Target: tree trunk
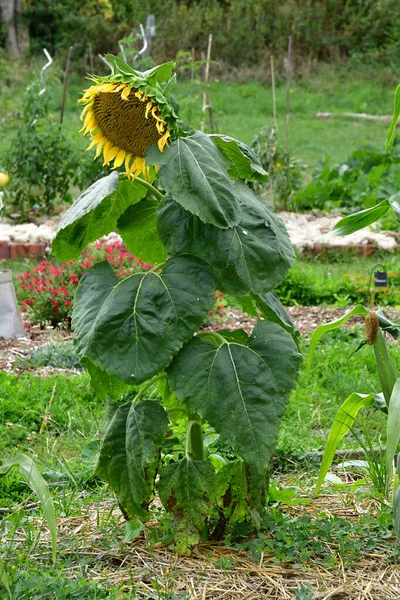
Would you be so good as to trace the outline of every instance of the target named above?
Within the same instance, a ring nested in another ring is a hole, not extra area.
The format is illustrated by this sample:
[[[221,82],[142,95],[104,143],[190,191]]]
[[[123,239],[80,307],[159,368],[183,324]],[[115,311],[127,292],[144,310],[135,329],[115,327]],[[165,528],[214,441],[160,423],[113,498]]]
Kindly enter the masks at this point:
[[[1,15],[5,26],[6,34],[6,47],[10,58],[20,58],[21,54],[18,42],[17,19],[17,4],[18,0],[0,0]]]

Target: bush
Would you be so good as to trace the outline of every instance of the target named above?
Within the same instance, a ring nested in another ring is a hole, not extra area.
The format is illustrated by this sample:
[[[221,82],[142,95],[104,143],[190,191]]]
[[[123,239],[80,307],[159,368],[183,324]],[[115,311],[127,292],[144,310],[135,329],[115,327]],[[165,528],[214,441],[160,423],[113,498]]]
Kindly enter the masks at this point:
[[[74,151],[58,124],[51,120],[47,95],[38,96],[42,85],[38,79],[34,79],[30,86],[26,89],[22,113],[23,122],[19,128],[11,148],[2,156],[1,163],[10,178],[10,182],[5,191],[6,214],[16,222],[25,222],[40,214],[48,215],[54,212],[57,204],[73,202],[70,192],[71,187],[75,185],[81,190],[92,184],[99,177],[108,174],[109,169],[102,166],[99,161],[93,161],[92,157]]]
[[[293,198],[293,203],[296,209],[301,210],[315,209],[341,212],[345,214],[371,207],[394,194],[400,189],[400,138],[396,138],[394,143],[387,151],[371,146],[362,147],[354,151],[345,162],[331,168],[329,158],[325,157],[314,171],[312,180],[304,189],[297,192]]]
[[[252,185],[260,194],[264,190],[269,190],[269,194],[272,196],[271,200],[276,208],[287,210],[291,205],[293,194],[302,186],[302,173],[306,167],[300,160],[294,158],[279,145],[278,136],[275,129],[267,126],[256,136],[252,143],[252,148],[258,156],[263,167],[268,173],[270,177],[269,185],[253,182]]]

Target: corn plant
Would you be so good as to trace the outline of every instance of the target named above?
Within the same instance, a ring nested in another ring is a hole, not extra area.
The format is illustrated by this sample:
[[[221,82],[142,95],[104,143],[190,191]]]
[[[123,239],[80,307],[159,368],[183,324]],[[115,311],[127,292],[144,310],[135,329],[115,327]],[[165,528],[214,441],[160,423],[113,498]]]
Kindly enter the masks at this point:
[[[389,487],[392,481],[394,458],[400,442],[400,379],[389,353],[382,330],[388,333],[396,340],[400,340],[400,326],[393,323],[386,318],[381,311],[374,312],[358,304],[342,317],[330,323],[319,326],[314,333],[310,341],[309,365],[310,365],[316,345],[323,334],[339,327],[355,314],[365,317],[366,335],[360,346],[367,344],[373,347],[380,381],[382,388],[382,393],[361,394],[354,392],[348,397],[338,411],[328,437],[315,492],[318,493],[333,460],[335,452],[340,441],[353,425],[360,409],[378,406],[387,416],[386,441],[386,494],[389,495]],[[329,235],[347,235],[363,228],[377,221],[392,208],[400,221],[400,192],[397,193],[373,207],[345,217],[338,222]],[[393,507],[394,511],[394,524],[397,537],[400,539],[400,490],[398,486],[400,473],[400,461],[398,457],[394,483]],[[393,139],[395,129],[400,113],[400,85],[395,93],[393,119],[388,132],[386,146],[388,148]]]
[[[129,251],[142,260],[156,266],[151,270],[118,280],[109,263],[100,263],[85,272],[75,295],[72,323],[76,345],[98,393],[107,401],[107,424],[96,471],[116,492],[123,514],[129,519],[149,520],[152,499],[158,494],[168,518],[177,551],[185,553],[207,535],[223,531],[228,522],[252,520],[255,525],[264,506],[268,480],[268,467],[289,393],[296,381],[300,359],[292,323],[272,289],[283,280],[295,257],[284,223],[245,183],[268,178],[252,149],[231,138],[184,130],[169,100],[173,65],[168,63],[141,74],[111,55],[106,56],[115,72],[106,78],[93,78],[94,85],[84,93],[84,132],[90,134],[107,164],[114,160],[114,168],[125,167],[123,174],[115,171],[92,185],[71,207],[61,221],[52,252],[62,261],[76,258],[88,243],[117,230]],[[250,312],[260,318],[250,336],[244,331],[201,331],[202,324],[212,304],[215,289],[238,297]],[[208,450],[210,435],[223,454]]]

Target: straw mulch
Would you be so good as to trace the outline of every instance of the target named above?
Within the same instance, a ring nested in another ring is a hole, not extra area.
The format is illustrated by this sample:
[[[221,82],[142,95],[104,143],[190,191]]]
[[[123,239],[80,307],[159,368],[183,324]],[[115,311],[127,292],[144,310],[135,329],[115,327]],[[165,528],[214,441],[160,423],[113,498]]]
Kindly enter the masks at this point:
[[[178,557],[161,543],[149,549],[142,537],[132,542],[118,546],[105,541],[105,529],[124,524],[116,507],[113,516],[118,521],[107,525],[111,507],[109,500],[102,505],[92,506],[85,516],[58,519],[58,533],[60,540],[59,557],[73,555],[87,561],[86,574],[88,578],[102,583],[104,587],[123,586],[124,594],[133,589],[138,599],[167,598],[198,600],[283,600],[338,600],[342,599],[361,600],[400,600],[400,569],[382,554],[366,554],[347,568],[343,565],[337,544],[327,544],[336,561],[336,566],[331,569],[310,561],[303,566],[274,562],[274,554],[262,554],[258,563],[252,562],[248,553],[231,549],[220,543],[204,543],[189,557]],[[308,504],[284,509],[294,517],[303,514],[317,515],[322,511],[325,515],[338,516],[353,520],[366,513],[370,515],[378,514],[378,504],[371,498],[359,502],[353,494],[322,496]],[[393,540],[382,540],[382,547],[389,553],[394,544]],[[75,568],[68,568],[65,572],[67,577],[75,578]],[[82,567],[77,564],[76,575],[80,576]]]

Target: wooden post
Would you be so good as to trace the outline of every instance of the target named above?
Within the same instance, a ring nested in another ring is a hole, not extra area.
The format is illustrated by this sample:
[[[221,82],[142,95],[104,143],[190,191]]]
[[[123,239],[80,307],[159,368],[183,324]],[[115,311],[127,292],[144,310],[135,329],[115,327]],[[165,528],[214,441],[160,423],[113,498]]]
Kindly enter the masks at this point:
[[[292,38],[293,37],[289,36],[288,43],[288,52],[287,59],[285,59],[285,67],[287,83],[286,96],[286,123],[285,132],[286,152],[290,151],[289,150],[289,133],[290,111],[290,89],[293,70],[292,59]]]
[[[208,114],[211,132],[214,132],[214,125],[213,121],[212,108],[209,102],[207,90],[208,89],[209,73],[210,61],[211,57],[212,39],[212,33],[209,34],[208,43],[207,54],[205,72],[204,82],[203,105],[202,109],[203,113],[207,110]],[[203,117],[201,126],[201,130],[204,131],[204,119]]]
[[[277,113],[276,102],[276,95],[275,82],[274,63],[273,56],[272,54],[270,59],[271,63],[271,78],[272,92],[273,112],[273,116],[274,128],[277,135],[278,133]]]
[[[60,120],[60,125],[59,127],[61,130],[61,126],[63,121],[65,105],[66,98],[66,94],[69,72],[73,48],[72,45],[69,49],[68,54],[66,68],[64,77],[64,81],[63,92],[61,109]]]

